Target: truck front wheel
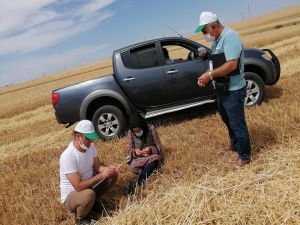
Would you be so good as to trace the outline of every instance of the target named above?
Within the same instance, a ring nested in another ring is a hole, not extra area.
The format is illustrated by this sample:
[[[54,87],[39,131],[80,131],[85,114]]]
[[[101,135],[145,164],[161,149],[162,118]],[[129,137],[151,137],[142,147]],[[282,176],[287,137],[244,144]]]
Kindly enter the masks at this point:
[[[126,127],[126,119],[124,113],[118,108],[114,106],[110,105],[100,107],[93,116],[92,121],[96,131],[99,135],[101,139],[106,140],[110,140],[117,137],[121,136],[124,132]]]
[[[265,94],[265,90],[264,83],[260,76],[255,73],[251,72],[245,72],[246,88],[247,93],[246,94],[245,101],[244,105],[249,107],[252,106],[259,105],[263,100]]]

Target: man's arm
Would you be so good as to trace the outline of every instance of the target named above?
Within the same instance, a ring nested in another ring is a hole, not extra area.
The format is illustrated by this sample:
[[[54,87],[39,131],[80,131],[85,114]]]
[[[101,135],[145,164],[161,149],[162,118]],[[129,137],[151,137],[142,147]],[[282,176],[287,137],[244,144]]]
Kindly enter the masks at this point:
[[[212,78],[214,79],[216,78],[225,76],[237,69],[239,61],[238,59],[234,59],[236,60],[231,60],[227,61],[221,66],[213,70],[213,71],[210,76],[209,71],[208,71],[202,74],[198,79],[198,84],[200,87],[204,87]]]
[[[93,185],[100,181],[109,177],[110,177],[116,173],[117,173],[117,169],[114,167],[110,167],[102,166],[101,164],[98,156],[94,157],[94,163],[93,168],[97,174],[94,176],[88,179],[84,180],[82,180],[80,175],[79,172],[72,173],[66,174],[67,177],[76,191],[81,191],[90,188],[92,188]]]
[[[237,69],[239,61],[238,59],[234,59],[236,60],[231,60],[227,61],[221,66],[213,70],[212,75],[213,78],[216,78],[225,76],[229,74],[235,70]]]
[[[95,156],[94,158],[94,162],[93,166],[94,170],[96,173],[100,173],[100,168],[104,165],[102,165],[98,156]]]
[[[95,157],[94,158],[94,162],[93,166],[94,170],[97,174],[100,174],[103,178],[99,180],[99,181],[106,178],[110,177],[117,173],[118,173],[118,169],[116,167],[112,166],[106,166],[102,163],[100,161],[99,157],[97,156]]]
[[[79,192],[80,191],[90,188],[99,181],[106,178],[107,177],[107,173],[99,173],[92,177],[86,180],[81,180],[81,177],[79,173],[78,172],[74,173],[66,174],[67,178],[68,178],[72,185],[75,189],[75,190]]]

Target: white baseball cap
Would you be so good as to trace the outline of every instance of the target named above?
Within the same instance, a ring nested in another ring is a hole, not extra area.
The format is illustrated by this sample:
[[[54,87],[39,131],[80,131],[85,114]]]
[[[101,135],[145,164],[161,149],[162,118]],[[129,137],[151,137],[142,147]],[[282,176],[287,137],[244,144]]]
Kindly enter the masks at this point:
[[[79,133],[83,134],[87,139],[91,140],[95,140],[100,138],[98,134],[96,133],[93,125],[91,121],[87,120],[82,120],[76,125],[74,130]]]
[[[213,22],[217,21],[218,19],[217,15],[211,12],[203,12],[200,14],[199,21],[199,25],[195,31],[195,33],[201,32],[205,26],[206,25]]]

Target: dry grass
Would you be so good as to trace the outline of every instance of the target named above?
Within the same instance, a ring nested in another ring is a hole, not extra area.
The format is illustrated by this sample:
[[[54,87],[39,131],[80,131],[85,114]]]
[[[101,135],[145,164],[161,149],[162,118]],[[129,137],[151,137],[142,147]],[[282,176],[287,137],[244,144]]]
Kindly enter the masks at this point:
[[[95,78],[112,73],[111,60],[104,60],[104,61],[87,66],[82,67],[58,74],[50,76],[18,85],[14,85],[4,88],[0,88],[0,101],[2,106],[6,110],[0,110],[0,118],[10,118],[10,117],[27,111],[34,110],[42,106],[51,104],[51,96],[49,93],[58,88],[68,85],[73,84],[78,82]],[[22,95],[22,98],[19,97]]]
[[[245,22],[241,25],[234,25],[241,33],[246,46],[270,48],[278,55],[282,65],[282,77],[276,86],[267,87],[267,99],[261,106],[247,109],[246,115],[252,141],[253,155],[253,163],[242,170],[233,170],[232,162],[237,158],[235,154],[225,154],[220,151],[228,142],[226,130],[218,114],[214,104],[160,117],[150,121],[156,125],[165,149],[166,162],[160,173],[153,175],[145,187],[139,189],[137,194],[130,198],[123,195],[123,185],[133,177],[123,160],[126,154],[126,138],[108,142],[97,142],[98,152],[105,163],[120,165],[120,177],[116,186],[103,201],[106,208],[106,213],[97,224],[218,224],[222,225],[243,224],[299,224],[300,214],[300,90],[299,31],[298,15],[300,11],[300,6],[285,11]],[[73,219],[59,203],[59,169],[58,158],[71,139],[71,129],[65,129],[63,125],[57,124],[53,114],[50,98],[51,91],[56,88],[76,82],[100,76],[111,72],[111,65],[108,60],[98,64],[91,65],[26,83],[0,89],[0,151],[0,224],[33,224],[62,225],[73,224]],[[279,28],[274,28],[278,24],[284,25]],[[199,35],[192,38],[199,41]],[[262,33],[262,28],[267,30]]]
[[[300,175],[294,171],[300,169],[299,154],[299,142],[291,142],[286,146],[279,145],[261,154],[259,159],[256,159],[255,163],[241,171],[220,172],[216,174],[208,172],[204,172],[193,181],[188,178],[173,179],[170,177],[167,178],[162,175],[155,178],[151,187],[153,191],[148,194],[144,197],[143,194],[138,194],[135,199],[128,202],[126,208],[115,213],[114,217],[102,219],[98,224],[145,224],[144,221],[148,224],[220,224],[224,225],[241,224],[298,224],[300,220],[299,209],[299,183]],[[194,165],[194,170],[203,167],[207,168],[199,159],[199,165]],[[158,180],[162,180],[166,182],[154,183]],[[275,148],[276,147],[276,151],[269,152]],[[188,173],[183,175],[189,177]]]

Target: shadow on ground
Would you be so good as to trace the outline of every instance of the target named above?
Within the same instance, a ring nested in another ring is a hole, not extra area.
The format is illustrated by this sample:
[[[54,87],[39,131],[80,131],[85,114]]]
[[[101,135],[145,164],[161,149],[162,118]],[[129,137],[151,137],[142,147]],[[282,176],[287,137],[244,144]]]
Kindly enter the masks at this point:
[[[268,102],[268,100],[274,99],[278,99],[279,98],[283,95],[283,91],[282,87],[276,86],[267,86],[265,87],[266,91],[265,101]]]
[[[254,156],[260,155],[259,154],[260,152],[276,144],[277,144],[278,140],[276,133],[277,132],[270,127],[259,125],[255,125],[257,126],[252,126],[250,130],[249,131],[252,144],[252,152]]]
[[[207,104],[200,106],[175,112],[166,114],[156,117],[147,119],[147,121],[153,124],[157,127],[162,126],[167,126],[173,124],[179,124],[185,121],[191,120],[197,118],[204,118],[204,117],[218,113],[218,109],[217,102],[211,104]],[[279,98],[282,96],[283,92],[282,88],[278,86],[266,86],[265,100],[263,101],[267,102],[270,100]]]

